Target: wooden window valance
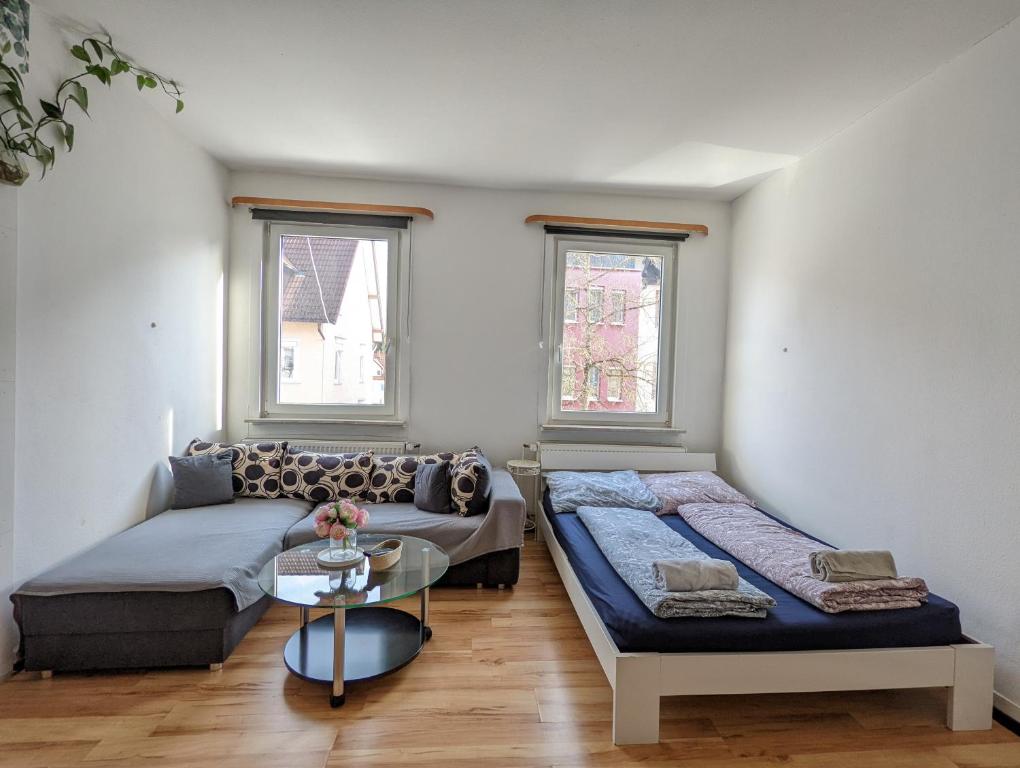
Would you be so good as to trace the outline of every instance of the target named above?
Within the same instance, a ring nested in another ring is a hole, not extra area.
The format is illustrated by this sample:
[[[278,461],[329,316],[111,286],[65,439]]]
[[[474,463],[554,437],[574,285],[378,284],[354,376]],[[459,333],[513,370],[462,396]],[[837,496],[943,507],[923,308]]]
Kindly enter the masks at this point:
[[[434,212],[423,207],[307,200],[303,200],[241,196],[234,196],[231,201],[232,206],[249,206],[266,209],[352,213],[434,219]]]
[[[700,224],[692,224],[638,220],[597,218],[564,215],[536,214],[525,218],[525,224],[540,223],[550,227],[559,227],[598,231],[611,231],[622,236],[628,233],[647,235],[652,234],[659,234],[673,236],[683,235],[708,236],[708,227]]]

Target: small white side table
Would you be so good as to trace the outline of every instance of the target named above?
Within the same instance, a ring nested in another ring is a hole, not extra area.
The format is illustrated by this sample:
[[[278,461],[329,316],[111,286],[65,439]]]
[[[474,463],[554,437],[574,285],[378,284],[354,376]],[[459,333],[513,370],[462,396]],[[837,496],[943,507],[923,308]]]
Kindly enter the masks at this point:
[[[541,532],[535,519],[538,513],[539,495],[541,484],[541,463],[535,460],[521,459],[513,459],[508,461],[506,466],[509,473],[513,476],[520,487],[520,478],[527,477],[533,478],[532,483],[532,489],[530,494],[526,494],[521,490],[526,500],[527,517],[525,525],[525,531],[534,530],[536,534],[536,541],[541,541]]]

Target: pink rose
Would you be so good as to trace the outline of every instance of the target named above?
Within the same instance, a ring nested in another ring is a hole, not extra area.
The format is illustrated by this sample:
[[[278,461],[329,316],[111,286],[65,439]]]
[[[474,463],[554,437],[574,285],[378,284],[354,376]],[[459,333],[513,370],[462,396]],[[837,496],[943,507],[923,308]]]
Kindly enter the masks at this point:
[[[329,523],[325,521],[318,521],[315,525],[315,532],[318,537],[324,538],[330,535],[331,528]]]
[[[314,519],[318,524],[327,520],[329,515],[325,508],[320,508],[316,514]]]
[[[329,535],[331,539],[338,540],[345,538],[350,534],[348,530],[342,523],[335,523],[329,530]]]
[[[362,508],[358,510],[358,516],[357,523],[358,527],[363,527],[367,525],[369,521],[369,514],[367,509]]]

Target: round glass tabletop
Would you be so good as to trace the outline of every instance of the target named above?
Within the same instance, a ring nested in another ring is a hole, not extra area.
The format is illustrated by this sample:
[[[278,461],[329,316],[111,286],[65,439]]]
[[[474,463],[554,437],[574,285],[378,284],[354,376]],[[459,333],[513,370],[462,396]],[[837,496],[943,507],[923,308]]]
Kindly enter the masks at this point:
[[[316,554],[330,545],[326,539],[295,547],[280,554],[264,565],[257,581],[264,592],[279,601],[300,606],[330,608],[356,608],[384,603],[410,596],[435,583],[449,568],[449,556],[438,545],[417,537],[359,534],[358,545],[364,547],[389,539],[397,538],[404,542],[400,560],[388,570],[374,570],[368,557],[347,569],[325,569],[316,564]],[[428,569],[424,566],[427,553]]]

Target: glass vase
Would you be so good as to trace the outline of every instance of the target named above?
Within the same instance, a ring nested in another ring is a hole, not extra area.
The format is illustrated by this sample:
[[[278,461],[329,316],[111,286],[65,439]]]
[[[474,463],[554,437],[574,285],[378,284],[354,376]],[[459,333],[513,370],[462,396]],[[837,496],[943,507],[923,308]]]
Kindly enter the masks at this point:
[[[342,538],[336,538],[330,537],[329,541],[330,545],[331,554],[338,557],[342,554],[350,554],[356,549],[357,543],[357,532],[353,531],[350,535]]]

